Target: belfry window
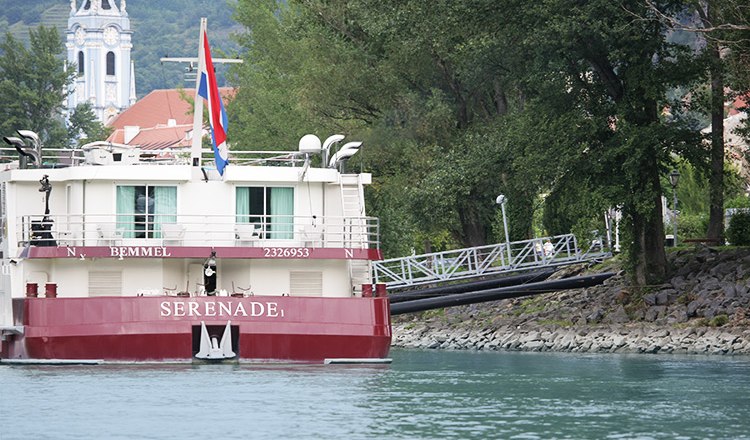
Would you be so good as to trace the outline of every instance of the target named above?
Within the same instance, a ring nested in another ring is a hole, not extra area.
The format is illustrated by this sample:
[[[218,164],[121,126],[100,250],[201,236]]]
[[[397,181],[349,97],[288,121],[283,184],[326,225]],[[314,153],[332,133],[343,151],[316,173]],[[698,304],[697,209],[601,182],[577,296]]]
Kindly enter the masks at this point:
[[[77,65],[79,75],[83,75],[84,73],[84,66],[85,62],[84,55],[83,51],[79,51],[78,54],[78,67]]]
[[[115,54],[112,52],[108,52],[106,56],[106,75],[115,75]]]

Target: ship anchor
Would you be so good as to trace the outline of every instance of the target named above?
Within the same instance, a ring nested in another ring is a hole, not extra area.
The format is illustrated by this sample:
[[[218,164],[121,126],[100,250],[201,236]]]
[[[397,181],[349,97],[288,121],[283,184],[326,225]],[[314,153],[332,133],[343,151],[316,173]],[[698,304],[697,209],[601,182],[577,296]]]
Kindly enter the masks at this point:
[[[227,321],[220,343],[215,336],[210,336],[204,321],[201,321],[201,333],[199,350],[195,357],[204,360],[218,360],[231,359],[237,356],[232,350],[231,321]]]

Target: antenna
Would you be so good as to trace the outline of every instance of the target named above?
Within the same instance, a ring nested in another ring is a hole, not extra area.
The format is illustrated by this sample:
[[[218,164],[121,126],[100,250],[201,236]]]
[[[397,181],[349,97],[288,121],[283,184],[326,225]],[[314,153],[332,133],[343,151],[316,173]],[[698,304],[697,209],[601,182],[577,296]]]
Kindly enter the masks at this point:
[[[160,57],[160,62],[188,63],[188,65],[185,69],[185,80],[189,82],[193,82],[197,80],[197,75],[196,71],[198,68],[198,63],[199,61],[197,57],[189,58],[191,57],[170,57],[166,56],[161,58]],[[240,64],[244,62],[242,59],[222,58],[214,58],[212,60],[214,64],[220,63],[221,64]]]

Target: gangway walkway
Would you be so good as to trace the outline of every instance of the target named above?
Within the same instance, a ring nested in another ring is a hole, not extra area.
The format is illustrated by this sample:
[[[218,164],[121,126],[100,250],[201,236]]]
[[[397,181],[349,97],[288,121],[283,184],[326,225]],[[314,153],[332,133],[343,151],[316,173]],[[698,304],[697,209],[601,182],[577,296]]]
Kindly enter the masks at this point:
[[[603,248],[600,240],[594,240],[588,250],[584,251],[578,248],[576,237],[572,233],[556,236],[504,243],[390,259],[373,262],[373,275],[376,283],[384,283],[389,290],[412,286],[491,275],[567,265],[584,262],[596,262],[611,257],[611,252]]]

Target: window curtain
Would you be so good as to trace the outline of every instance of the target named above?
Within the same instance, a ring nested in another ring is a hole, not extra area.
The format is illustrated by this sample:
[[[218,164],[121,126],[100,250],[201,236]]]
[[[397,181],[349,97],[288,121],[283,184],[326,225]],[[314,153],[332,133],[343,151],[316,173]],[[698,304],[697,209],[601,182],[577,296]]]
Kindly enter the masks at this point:
[[[157,186],[159,187],[154,187],[154,224],[155,238],[161,238],[161,223],[176,223],[176,187]]]
[[[135,186],[117,186],[116,191],[116,204],[117,214],[116,229],[123,231],[123,237],[128,238],[133,238],[135,234],[134,214],[135,206]]]
[[[248,187],[236,187],[236,223],[250,223],[249,213],[250,215],[250,202],[249,198],[250,190]]]
[[[294,193],[293,188],[270,188],[270,230],[272,239],[293,239],[294,207]]]

